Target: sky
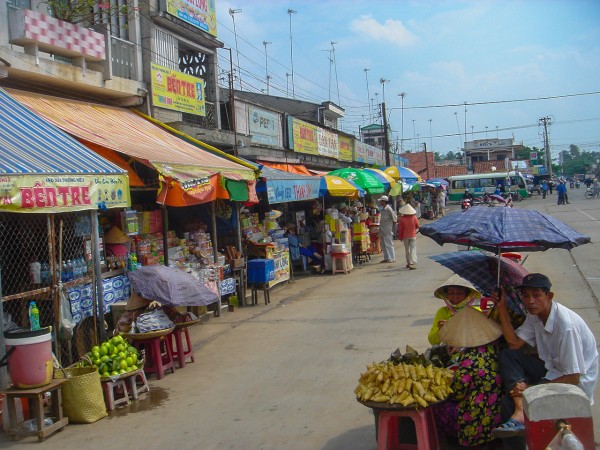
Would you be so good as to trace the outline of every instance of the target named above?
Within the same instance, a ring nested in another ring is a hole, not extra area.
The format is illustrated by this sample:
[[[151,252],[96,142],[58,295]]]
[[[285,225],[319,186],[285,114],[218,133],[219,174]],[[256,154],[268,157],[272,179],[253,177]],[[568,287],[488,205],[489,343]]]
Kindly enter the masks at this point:
[[[340,130],[358,135],[360,128],[372,123],[382,123],[379,104],[385,102],[392,143],[406,151],[431,150],[442,153],[460,150],[465,140],[514,138],[515,142],[531,147],[543,147],[543,135],[539,118],[550,117],[549,138],[553,156],[575,144],[583,151],[600,151],[600,0],[503,0],[499,1],[385,0],[360,1],[350,0],[293,1],[277,0],[216,0],[218,39],[232,50],[236,89],[267,93],[266,73],[270,75],[269,94],[321,103],[330,100],[346,110]],[[219,50],[219,67],[229,72],[229,51]]]

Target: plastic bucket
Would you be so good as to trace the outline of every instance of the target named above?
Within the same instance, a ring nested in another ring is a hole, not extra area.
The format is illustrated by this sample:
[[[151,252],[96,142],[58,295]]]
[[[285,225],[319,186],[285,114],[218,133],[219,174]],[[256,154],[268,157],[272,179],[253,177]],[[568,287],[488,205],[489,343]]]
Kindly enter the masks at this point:
[[[51,337],[50,328],[43,328],[39,330],[30,331],[26,330],[14,331],[8,331],[4,332],[8,363],[9,375],[14,386],[21,389],[26,389],[44,386],[50,383],[52,379],[53,373]]]

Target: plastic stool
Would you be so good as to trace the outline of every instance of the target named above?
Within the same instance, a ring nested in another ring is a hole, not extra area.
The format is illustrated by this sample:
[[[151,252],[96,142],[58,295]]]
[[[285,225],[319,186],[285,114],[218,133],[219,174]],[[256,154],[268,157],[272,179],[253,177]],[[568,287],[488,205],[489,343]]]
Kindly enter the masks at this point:
[[[258,301],[258,290],[263,290],[265,306],[270,303],[270,288],[267,282],[260,284],[252,284],[251,290],[252,298],[251,305],[257,305]]]
[[[106,406],[108,411],[112,411],[118,406],[122,404],[129,405],[129,396],[127,386],[126,379],[120,379],[116,381],[103,381],[102,384]]]
[[[145,373],[142,368],[138,372],[127,378],[132,397],[136,401],[141,393],[149,392],[150,390]],[[142,383],[140,387],[137,386],[137,381],[138,377],[140,378]]]
[[[435,422],[431,408],[426,408],[419,410],[383,410],[379,412],[378,425],[378,450],[398,450],[407,449],[430,450],[439,450],[440,448]],[[398,422],[400,417],[408,417],[414,421],[417,439],[417,445],[411,444],[404,444],[399,442]]]
[[[184,326],[180,327],[176,326],[174,330],[171,334],[174,340],[174,344],[173,348],[174,352],[173,356],[174,360],[179,361],[179,368],[184,368],[187,360],[189,358],[191,362],[195,362],[195,360],[189,332],[188,326]],[[185,336],[185,345],[184,343],[183,336]]]
[[[145,368],[146,374],[155,373],[158,379],[164,378],[165,370],[171,369],[174,374],[175,370],[175,365],[173,357],[172,341],[170,335],[154,337],[149,339],[138,340],[134,342],[135,346],[139,351],[142,346],[146,349],[147,362]],[[162,343],[166,344],[164,354],[162,348]]]
[[[347,256],[351,253],[347,252],[343,253],[331,253],[330,255],[332,259],[332,274],[339,273],[343,273],[347,274],[350,272],[350,268],[348,266]],[[341,261],[341,268],[338,269],[337,261]]]

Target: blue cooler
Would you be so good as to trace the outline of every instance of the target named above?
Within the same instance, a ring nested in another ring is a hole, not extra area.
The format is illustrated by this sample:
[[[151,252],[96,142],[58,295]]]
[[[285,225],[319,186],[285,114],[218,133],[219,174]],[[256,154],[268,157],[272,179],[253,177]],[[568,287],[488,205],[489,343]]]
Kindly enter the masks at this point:
[[[247,279],[249,284],[260,284],[269,282],[274,280],[275,276],[275,261],[272,259],[255,259],[247,261]]]

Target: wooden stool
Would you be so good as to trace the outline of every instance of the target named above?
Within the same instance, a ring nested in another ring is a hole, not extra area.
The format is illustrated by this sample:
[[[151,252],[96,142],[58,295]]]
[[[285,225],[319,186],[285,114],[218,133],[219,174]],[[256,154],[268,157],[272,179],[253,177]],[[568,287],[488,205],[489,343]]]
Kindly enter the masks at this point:
[[[189,358],[191,362],[195,362],[195,360],[189,332],[189,326],[181,326],[177,325],[171,335],[173,338],[175,346],[173,346],[174,352],[173,359],[179,362],[179,368],[184,368],[187,360]],[[183,339],[185,335],[185,344]]]
[[[378,450],[401,450],[405,449],[432,450],[439,450],[440,448],[435,421],[431,408],[426,408],[419,410],[410,409],[402,410],[383,410],[379,411],[378,424]],[[398,422],[400,417],[407,417],[413,420],[415,426],[417,441],[417,445],[410,444],[406,444],[399,442]]]
[[[141,393],[149,392],[150,390],[147,380],[146,376],[143,369],[139,369],[135,373],[126,379],[129,384],[129,388],[132,396],[136,401]],[[141,384],[138,388],[137,378],[140,378]]]
[[[61,384],[68,380],[64,379],[54,379],[47,385],[38,388],[26,389],[11,388],[3,392],[8,406],[9,424],[9,428],[6,432],[12,440],[16,440],[21,436],[37,436],[39,441],[44,441],[48,436],[56,431],[62,430],[68,423],[68,418],[63,417],[61,390]],[[14,399],[27,398],[30,403],[30,410],[32,415],[36,422],[37,431],[28,431],[21,429],[18,423]],[[49,392],[51,395],[50,415],[54,422],[50,425],[46,426],[44,422],[44,404],[45,394]]]
[[[252,294],[252,300],[251,304],[256,306],[258,302],[257,297],[258,299],[258,290],[263,290],[265,306],[266,305],[270,303],[270,288],[268,284],[269,283],[263,283],[261,284],[252,284],[251,290]]]
[[[169,333],[166,335],[154,337],[147,339],[134,340],[134,345],[139,351],[142,347],[147,351],[145,352],[147,359],[145,369],[146,373],[155,373],[158,379],[164,378],[165,370],[171,369],[174,374],[175,370],[175,365],[173,357],[172,341]],[[164,353],[162,348],[162,346],[164,342]]]
[[[112,411],[118,406],[122,404],[129,405],[129,395],[127,387],[127,383],[125,378],[114,381],[102,381],[102,386],[104,394],[105,402],[108,411]]]
[[[332,259],[332,274],[341,273],[349,274],[350,270],[348,263],[348,256],[351,254],[348,252],[341,253],[331,253],[330,255]],[[337,261],[341,261],[341,267],[338,269]]]

